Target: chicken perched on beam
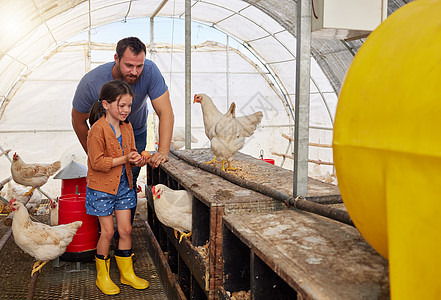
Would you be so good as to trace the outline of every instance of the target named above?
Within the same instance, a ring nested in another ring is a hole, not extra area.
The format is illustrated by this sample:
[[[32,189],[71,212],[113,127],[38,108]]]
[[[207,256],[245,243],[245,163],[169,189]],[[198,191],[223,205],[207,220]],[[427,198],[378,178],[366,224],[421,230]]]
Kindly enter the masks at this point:
[[[66,251],[66,247],[70,244],[79,227],[82,225],[82,221],[76,221],[71,223],[51,227],[49,225],[37,222],[33,222],[30,218],[27,210],[22,203],[14,199],[9,202],[9,205],[14,212],[14,215],[12,223],[12,230],[15,243],[25,252],[33,257],[38,261],[33,264],[33,269],[31,273],[31,277],[43,267],[47,262],[60,256]]]
[[[61,167],[61,161],[56,161],[51,164],[36,164],[38,163],[28,164],[24,163],[23,161],[17,153],[14,153],[12,162],[11,163],[11,173],[12,177],[15,182],[25,186],[30,186],[32,189],[25,194],[28,195],[32,193],[34,189],[39,188],[45,184],[48,180],[50,176],[54,175]]]
[[[191,193],[185,190],[174,190],[162,184],[158,184],[152,187],[152,191],[154,203],[155,212],[160,222],[169,227],[174,229],[175,236],[177,239],[177,231],[180,232],[179,244],[184,236],[188,238],[191,236],[192,224],[192,197]]]
[[[211,150],[215,156],[213,160],[206,163],[215,163],[217,158],[222,159],[222,170],[227,171],[233,169],[230,163],[237,152],[244,146],[245,138],[249,137],[254,134],[258,124],[262,121],[263,113],[260,111],[256,112],[250,115],[236,117],[235,112],[236,104],[233,102],[225,115],[221,113],[214,104],[212,99],[205,94],[195,94],[194,98],[194,102],[200,103],[202,109],[205,132],[211,143]],[[228,162],[228,167],[225,169],[225,163]]]

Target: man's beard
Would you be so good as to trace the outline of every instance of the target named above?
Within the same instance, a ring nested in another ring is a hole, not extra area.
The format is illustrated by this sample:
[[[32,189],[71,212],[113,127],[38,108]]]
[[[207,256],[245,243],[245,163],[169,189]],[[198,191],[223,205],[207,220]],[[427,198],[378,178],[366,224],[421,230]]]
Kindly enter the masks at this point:
[[[116,64],[116,69],[119,79],[120,79],[131,85],[134,85],[139,79],[142,72],[137,76],[127,75],[122,74],[119,64]]]

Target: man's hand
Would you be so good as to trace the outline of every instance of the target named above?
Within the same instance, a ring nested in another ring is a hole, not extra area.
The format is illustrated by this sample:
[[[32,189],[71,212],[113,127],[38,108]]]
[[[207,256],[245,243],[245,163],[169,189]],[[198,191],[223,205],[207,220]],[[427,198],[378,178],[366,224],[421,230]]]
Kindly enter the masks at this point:
[[[151,167],[153,168],[157,168],[162,163],[169,161],[169,159],[168,154],[167,154],[160,152],[155,152],[150,158],[148,162]]]

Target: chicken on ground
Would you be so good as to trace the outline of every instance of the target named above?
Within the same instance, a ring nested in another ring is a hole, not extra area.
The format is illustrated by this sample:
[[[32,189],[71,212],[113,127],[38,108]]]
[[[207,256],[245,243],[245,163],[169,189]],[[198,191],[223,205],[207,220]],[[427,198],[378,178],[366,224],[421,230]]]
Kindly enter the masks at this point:
[[[77,221],[67,224],[55,226],[50,226],[46,224],[35,222],[30,219],[28,211],[23,204],[15,199],[14,199],[9,202],[10,207],[15,212],[13,217],[12,228],[15,243],[25,252],[33,257],[37,260],[33,265],[33,269],[31,273],[31,277],[43,267],[47,262],[60,256],[66,251],[66,247],[70,244],[79,227],[82,225],[82,221]]]

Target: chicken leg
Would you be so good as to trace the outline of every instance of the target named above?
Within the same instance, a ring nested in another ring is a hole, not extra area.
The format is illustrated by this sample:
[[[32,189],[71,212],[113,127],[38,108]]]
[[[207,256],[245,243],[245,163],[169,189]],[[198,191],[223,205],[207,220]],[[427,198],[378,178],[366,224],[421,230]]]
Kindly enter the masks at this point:
[[[205,164],[213,164],[219,162],[217,159],[217,156],[213,156],[215,157],[210,161],[205,162]]]
[[[235,168],[231,167],[231,163],[228,161],[224,159],[222,161],[222,170],[228,172],[230,170],[235,171],[233,170],[238,170],[238,168]],[[225,163],[228,163],[228,165],[225,169]]]
[[[46,261],[38,261],[34,263],[32,272],[31,273],[31,277],[37,272],[41,270],[41,268],[48,262]]]
[[[180,237],[179,242],[180,244],[184,236],[188,239],[191,237],[192,233],[190,232],[186,233],[180,232]]]
[[[179,242],[180,244],[184,236],[188,239],[190,238],[192,234],[190,233],[192,232],[187,233],[179,232],[180,236],[179,238]],[[178,232],[175,228],[174,232],[175,238],[178,239]]]
[[[35,190],[35,187],[32,187],[31,190],[30,190],[24,194],[24,196],[31,195],[32,195],[34,190]]]

